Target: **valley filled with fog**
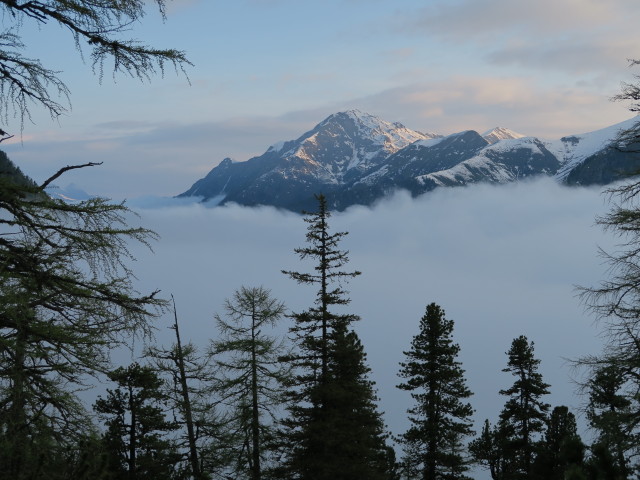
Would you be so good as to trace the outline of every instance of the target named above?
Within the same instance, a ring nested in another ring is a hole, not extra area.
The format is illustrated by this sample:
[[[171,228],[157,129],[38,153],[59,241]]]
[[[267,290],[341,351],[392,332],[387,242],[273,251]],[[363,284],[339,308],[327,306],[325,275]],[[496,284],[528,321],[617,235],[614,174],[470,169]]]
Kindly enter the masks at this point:
[[[346,311],[362,316],[355,328],[363,341],[386,421],[394,435],[406,429],[406,409],[410,404],[409,394],[396,389],[398,367],[428,303],[437,302],[455,322],[454,339],[462,347],[460,356],[473,396],[470,400],[476,410],[476,431],[486,417],[494,423],[506,399],[497,392],[513,384],[513,377],[500,371],[507,365],[506,352],[515,336],[525,335],[535,343],[536,356],[542,360],[541,373],[553,393],[544,399],[553,406],[568,405],[576,414],[584,429],[585,422],[578,410],[584,400],[575,394],[576,386],[571,379],[580,375],[570,367],[570,360],[599,350],[602,342],[593,318],[576,299],[575,285],[594,286],[606,276],[606,267],[597,254],[598,246],[610,251],[617,241],[595,224],[595,217],[608,211],[606,197],[599,188],[568,188],[548,179],[499,186],[479,185],[463,188],[441,189],[415,199],[401,192],[372,208],[354,207],[330,217],[330,231],[349,231],[341,246],[351,252],[347,270],[360,270],[363,274],[346,285],[352,302]],[[305,244],[306,224],[300,215],[267,207],[249,208],[233,205],[212,208],[205,205],[176,203],[166,200],[149,201],[133,209],[141,216],[134,221],[159,233],[161,239],[153,245],[154,253],[137,247],[132,251],[138,260],[134,266],[141,292],[160,289],[163,297],[175,296],[183,339],[203,345],[216,334],[213,316],[240,286],[265,286],[292,311],[302,311],[313,303],[315,289],[295,283],[279,271],[286,270],[308,271],[313,266],[300,261],[292,250]],[[157,341],[168,344],[172,341],[171,314],[165,314],[158,322]],[[288,330],[290,319],[282,320],[282,334]]]

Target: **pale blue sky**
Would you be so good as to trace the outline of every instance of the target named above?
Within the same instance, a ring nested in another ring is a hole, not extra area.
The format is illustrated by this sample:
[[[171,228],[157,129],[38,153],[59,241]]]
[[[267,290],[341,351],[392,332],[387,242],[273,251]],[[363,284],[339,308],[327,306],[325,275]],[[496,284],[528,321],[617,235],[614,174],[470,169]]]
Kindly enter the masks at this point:
[[[174,47],[186,51],[195,66],[187,69],[191,84],[171,71],[147,84],[106,73],[101,84],[79,57],[68,33],[56,26],[36,29],[26,24],[21,27],[30,55],[40,57],[45,65],[58,71],[71,90],[72,110],[54,123],[41,111],[33,109],[35,125],[25,125],[21,141],[3,145],[13,159],[36,178],[43,178],[63,164],[104,160],[106,165],[92,172],[78,172],[68,178],[93,193],[119,198],[148,194],[173,195],[182,192],[227,155],[241,161],[264,151],[274,142],[295,138],[333,112],[356,107],[390,121],[399,121],[413,129],[446,134],[466,129],[484,130],[500,125],[526,134],[550,138],[602,128],[631,117],[624,105],[609,102],[622,81],[633,80],[626,60],[637,56],[640,36],[637,26],[640,4],[635,0],[540,0],[536,2],[515,2],[507,0],[328,0],[322,3],[297,0],[237,0],[231,3],[209,0],[176,0],[170,3],[165,24],[153,10],[132,31],[130,36],[159,47]],[[11,19],[3,18],[2,24],[9,27]]]

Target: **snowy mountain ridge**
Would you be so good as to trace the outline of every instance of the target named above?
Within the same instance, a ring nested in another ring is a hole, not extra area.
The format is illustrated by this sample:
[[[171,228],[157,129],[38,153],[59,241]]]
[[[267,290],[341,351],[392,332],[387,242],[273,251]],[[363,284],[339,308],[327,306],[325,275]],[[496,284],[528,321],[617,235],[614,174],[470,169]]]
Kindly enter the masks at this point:
[[[581,134],[562,137],[561,139],[547,143],[549,150],[553,152],[558,158],[562,159],[563,164],[557,175],[558,179],[563,179],[567,177],[572,170],[587,158],[595,153],[604,149],[612,144],[621,130],[626,130],[631,128],[638,122],[638,118],[636,117],[599,130]]]
[[[331,115],[297,139],[273,144],[261,155],[242,162],[225,159],[180,196],[197,196],[220,203],[234,202],[244,205],[270,205],[296,211],[315,208],[314,194],[325,193],[332,209],[343,209],[355,204],[369,205],[398,189],[406,189],[416,196],[439,187],[461,186],[479,182],[506,183],[542,175],[551,176],[566,184],[605,184],[618,178],[624,170],[640,169],[640,161],[635,154],[621,152],[614,144],[618,131],[633,127],[638,121],[638,117],[597,131],[549,141],[528,137],[504,127],[497,127],[481,134],[471,129],[445,136],[432,133],[422,133],[358,110],[350,110]]]

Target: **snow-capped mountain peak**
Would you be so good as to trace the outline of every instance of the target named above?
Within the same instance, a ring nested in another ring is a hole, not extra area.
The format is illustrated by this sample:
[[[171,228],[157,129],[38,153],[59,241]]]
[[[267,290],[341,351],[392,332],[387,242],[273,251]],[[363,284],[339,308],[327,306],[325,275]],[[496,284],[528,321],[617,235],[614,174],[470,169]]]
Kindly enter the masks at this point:
[[[388,122],[374,115],[366,113],[356,109],[352,109],[334,114],[330,116],[317,126],[326,126],[333,123],[339,124],[344,128],[348,130],[355,128],[353,136],[372,140],[374,144],[381,147],[388,153],[393,153],[418,140],[429,138],[433,138],[434,134],[425,134],[409,129],[399,122]]]
[[[416,141],[431,138],[425,134],[412,130],[397,122],[392,123],[370,114],[354,109],[333,114],[321,122],[312,130],[306,133],[296,140],[285,156],[303,160],[318,171],[318,174],[331,183],[341,184],[349,171],[356,169],[362,171],[379,163],[387,157]]]
[[[519,133],[504,127],[496,127],[489,130],[482,134],[482,137],[486,140],[491,144],[493,144],[501,140],[512,139],[516,139],[525,137],[525,135]]]

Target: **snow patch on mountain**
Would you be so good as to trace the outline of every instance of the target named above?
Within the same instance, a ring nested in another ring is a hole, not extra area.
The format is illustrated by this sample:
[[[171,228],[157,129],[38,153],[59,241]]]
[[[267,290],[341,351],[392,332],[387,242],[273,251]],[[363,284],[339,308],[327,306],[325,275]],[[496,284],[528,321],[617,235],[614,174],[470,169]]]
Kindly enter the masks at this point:
[[[500,142],[494,143],[483,149],[483,152],[497,152],[502,153],[517,149],[529,149],[533,152],[538,153],[542,153],[537,138],[533,137],[526,137],[522,137],[509,139],[504,139]]]
[[[291,150],[281,155],[284,160],[293,156],[306,162],[315,169],[315,176],[320,181],[335,184],[341,184],[349,173],[353,177],[353,170],[362,172],[378,164],[390,155],[419,140],[430,138],[424,134],[407,128],[399,123],[390,123],[370,114],[355,109],[331,115],[321,122],[312,130],[295,141]],[[309,175],[314,175],[310,170]]]
[[[423,185],[429,180],[433,181],[437,186],[463,185],[475,181],[481,172],[484,180],[499,183],[505,183],[514,180],[514,176],[509,170],[498,164],[484,155],[480,154],[457,165],[449,169],[416,177],[416,180]]]
[[[435,137],[416,141],[414,145],[429,148],[435,146],[442,142],[442,140],[448,137],[441,136],[437,136]]]
[[[285,141],[280,141],[275,143],[268,148],[267,152],[280,152],[284,147],[287,142]]]

